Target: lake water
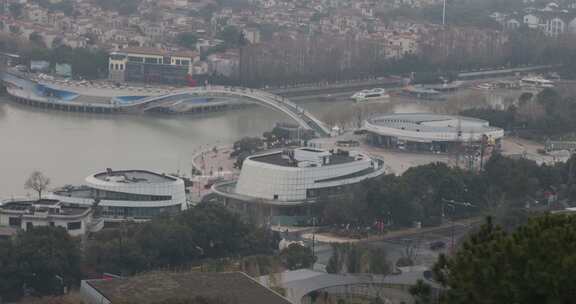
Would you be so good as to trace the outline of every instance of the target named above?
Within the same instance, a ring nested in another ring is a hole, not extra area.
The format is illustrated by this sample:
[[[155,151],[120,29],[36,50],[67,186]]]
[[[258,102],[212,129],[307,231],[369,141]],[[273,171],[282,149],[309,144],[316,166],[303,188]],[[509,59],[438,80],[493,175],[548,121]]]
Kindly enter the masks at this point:
[[[189,174],[191,167],[191,158],[197,151],[217,145],[229,144],[245,136],[257,136],[272,128],[276,122],[290,120],[282,114],[263,107],[255,106],[201,116],[106,115],[71,113],[44,110],[18,105],[3,97],[0,101],[0,199],[27,193],[23,187],[25,180],[32,171],[39,170],[51,178],[51,186],[55,187],[64,185],[81,183],[87,175],[104,170],[109,167],[115,169],[128,169],[135,168]],[[349,100],[313,101],[300,103],[303,107],[324,120],[339,124],[358,118],[358,111],[368,116],[381,112],[421,112],[430,110],[429,102],[413,103],[397,100],[394,105],[362,105],[361,110]]]

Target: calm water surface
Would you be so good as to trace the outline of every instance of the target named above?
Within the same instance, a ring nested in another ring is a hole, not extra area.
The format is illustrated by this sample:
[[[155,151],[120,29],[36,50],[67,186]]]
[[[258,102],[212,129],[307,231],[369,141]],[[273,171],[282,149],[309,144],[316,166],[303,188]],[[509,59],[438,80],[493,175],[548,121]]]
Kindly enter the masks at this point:
[[[51,178],[53,187],[82,182],[85,176],[109,167],[116,169],[138,168],[168,172],[178,172],[189,174],[191,167],[191,158],[198,150],[216,145],[229,144],[244,136],[257,136],[272,128],[277,121],[290,121],[281,114],[266,108],[255,106],[203,116],[99,115],[47,111],[15,104],[4,98],[0,98],[0,199],[27,193],[23,188],[26,177],[34,170],[40,170]],[[313,101],[300,104],[322,119],[330,120],[330,116],[338,115],[331,120],[339,122],[356,117],[352,113],[358,109],[353,103],[347,100]],[[430,110],[426,103],[409,103],[403,101],[395,105],[367,107],[362,110],[372,115],[378,112],[420,112]],[[346,113],[350,116],[342,118],[342,113]]]

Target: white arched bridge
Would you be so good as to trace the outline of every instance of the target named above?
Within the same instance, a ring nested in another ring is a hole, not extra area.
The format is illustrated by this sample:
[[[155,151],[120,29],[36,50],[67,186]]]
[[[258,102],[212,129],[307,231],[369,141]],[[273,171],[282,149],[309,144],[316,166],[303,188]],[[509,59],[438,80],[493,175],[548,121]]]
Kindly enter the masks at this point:
[[[173,109],[192,100],[200,98],[224,98],[243,99],[253,103],[268,107],[283,113],[288,116],[296,122],[303,128],[309,130],[313,130],[318,136],[329,136],[330,130],[317,118],[309,112],[284,97],[276,95],[260,90],[239,87],[219,86],[207,85],[209,86],[196,87],[179,90],[167,94],[154,96],[146,97],[127,103],[117,103],[116,106],[126,111],[139,112],[144,112],[155,109],[169,107]]]

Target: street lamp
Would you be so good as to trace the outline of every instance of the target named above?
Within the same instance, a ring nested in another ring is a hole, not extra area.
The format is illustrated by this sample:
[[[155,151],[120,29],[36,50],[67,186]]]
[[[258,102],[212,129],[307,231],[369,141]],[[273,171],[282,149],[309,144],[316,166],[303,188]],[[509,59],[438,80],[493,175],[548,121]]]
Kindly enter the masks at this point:
[[[476,206],[468,202],[460,202],[452,200],[450,200],[442,198],[442,217],[443,221],[446,215],[445,208],[447,206],[451,208],[452,209],[451,224],[451,251],[453,251],[455,246],[455,233],[454,216],[456,208],[456,206],[460,206],[469,208],[473,207],[477,207]]]

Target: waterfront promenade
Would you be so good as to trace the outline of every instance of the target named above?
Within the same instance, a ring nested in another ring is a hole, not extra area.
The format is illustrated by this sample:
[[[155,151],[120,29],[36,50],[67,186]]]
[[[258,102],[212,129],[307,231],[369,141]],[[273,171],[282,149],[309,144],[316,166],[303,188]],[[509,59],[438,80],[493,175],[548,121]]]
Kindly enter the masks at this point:
[[[223,179],[228,180],[236,178],[239,172],[234,166],[235,158],[231,158],[230,154],[232,150],[232,146],[209,146],[200,148],[199,152],[195,153],[192,158],[192,168],[196,171],[196,175],[192,176],[193,186],[190,190],[191,198],[193,202],[200,202],[205,195],[211,193],[210,187],[215,181]]]

